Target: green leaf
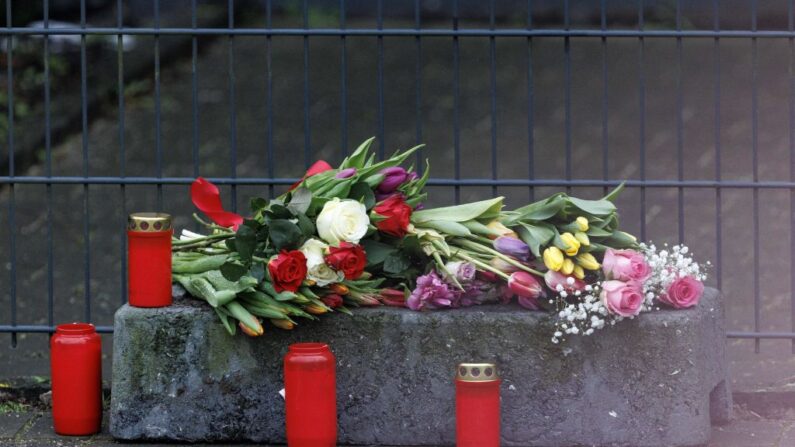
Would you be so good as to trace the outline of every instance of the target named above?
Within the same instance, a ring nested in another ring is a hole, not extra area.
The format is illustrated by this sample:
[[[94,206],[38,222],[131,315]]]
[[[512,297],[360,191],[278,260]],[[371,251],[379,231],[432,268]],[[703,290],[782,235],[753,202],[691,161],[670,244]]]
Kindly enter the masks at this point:
[[[571,204],[580,210],[591,215],[602,216],[607,216],[616,212],[616,208],[614,204],[607,200],[586,200],[573,197],[569,197],[568,199]]]
[[[312,194],[310,190],[304,187],[300,187],[292,192],[290,201],[287,206],[287,209],[295,215],[304,214],[308,209],[311,203],[312,198]]]
[[[294,217],[292,213],[286,206],[280,204],[271,203],[270,207],[268,209],[265,213],[270,219],[286,219]]]
[[[348,198],[359,201],[365,205],[366,209],[371,209],[375,204],[375,196],[371,187],[367,183],[363,182],[357,182],[352,186],[348,195]]]
[[[602,200],[606,200],[612,202],[614,202],[618,195],[622,192],[625,187],[625,182],[620,183],[615,189],[606,195]]]
[[[297,214],[297,220],[298,220],[297,224],[305,238],[309,238],[315,235],[315,226],[312,220],[304,214]]]
[[[255,228],[258,224],[256,222],[247,220],[243,225],[240,225],[236,233],[234,245],[236,250],[240,256],[241,260],[246,263],[250,261],[256,247],[257,237]]]
[[[463,237],[470,236],[472,233],[467,227],[455,221],[445,220],[436,220],[434,221],[426,221],[421,224],[421,226],[437,230],[444,235],[447,235]]]
[[[300,242],[303,236],[303,231],[296,224],[284,219],[278,219],[270,222],[269,227],[269,237],[274,247],[278,250],[291,248],[297,246]]]
[[[421,223],[442,220],[461,222],[477,219],[489,220],[498,217],[503,204],[503,197],[498,197],[492,199],[454,206],[423,210],[413,213],[412,217],[412,221],[416,223]]]
[[[254,278],[259,282],[263,281],[265,277],[265,270],[264,272],[265,267],[263,262],[254,262],[249,270],[248,275]]]
[[[403,272],[411,267],[411,262],[409,258],[400,252],[396,251],[386,257],[384,261],[383,268],[384,272],[391,274],[399,274]]]
[[[255,214],[260,211],[265,209],[267,207],[268,203],[264,198],[259,197],[255,197],[250,200],[250,207],[253,213]]]
[[[231,262],[227,262],[220,267],[220,271],[224,278],[231,282],[235,282],[237,281],[248,272],[248,269],[240,263]]]
[[[388,256],[396,251],[395,247],[370,239],[363,239],[360,243],[364,249],[366,254],[368,266],[373,266],[383,263]]]
[[[230,321],[230,317],[228,313],[225,308],[221,307],[216,307],[214,308],[222,324],[230,335],[234,336],[236,333],[237,326]]]
[[[372,173],[381,171],[382,169],[399,165],[403,162],[416,151],[425,145],[419,145],[405,151],[398,153],[392,157],[362,169],[358,172],[361,177],[367,177]]]
[[[612,233],[601,228],[593,226],[590,226],[586,233],[588,236],[593,237],[607,237],[612,235]]]
[[[376,137],[372,137],[363,142],[359,146],[350,156],[346,157],[340,166],[340,169],[344,169],[352,167],[359,169],[359,168],[363,167],[368,154],[369,149],[374,141]]]
[[[546,223],[536,223],[532,224],[526,223],[522,223],[517,228],[519,236],[526,243],[527,243],[533,253],[536,257],[540,257],[540,248],[547,245],[551,239],[555,237],[555,231],[553,225]]]
[[[556,215],[562,209],[565,204],[564,194],[560,193],[541,201],[535,202],[515,210],[511,214],[517,217],[504,224],[509,225],[520,220],[531,220],[540,221],[548,219]]]
[[[637,248],[637,243],[636,238],[628,233],[621,231],[615,231],[611,236],[602,241],[603,244],[613,248],[621,249],[622,248]]]

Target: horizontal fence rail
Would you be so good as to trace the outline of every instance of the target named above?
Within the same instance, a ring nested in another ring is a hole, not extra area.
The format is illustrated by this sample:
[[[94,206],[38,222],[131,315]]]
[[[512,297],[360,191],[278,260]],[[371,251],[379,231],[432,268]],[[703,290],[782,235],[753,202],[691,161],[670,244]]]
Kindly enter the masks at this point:
[[[44,11],[42,25],[22,27],[12,22],[12,0],[5,0],[6,22],[0,33],[5,42],[8,134],[6,145],[8,170],[0,179],[8,206],[4,217],[9,231],[8,294],[11,300],[8,315],[1,313],[0,333],[10,333],[13,347],[19,333],[54,333],[54,288],[53,185],[82,185],[81,199],[84,278],[83,317],[92,322],[92,263],[90,185],[117,185],[122,216],[126,215],[127,185],[155,185],[159,209],[163,203],[163,185],[189,185],[200,173],[199,150],[199,126],[198,37],[215,37],[226,45],[229,58],[215,69],[228,72],[229,175],[207,177],[214,183],[230,187],[235,208],[238,186],[267,186],[272,196],[275,186],[293,184],[298,178],[278,177],[274,171],[274,122],[272,57],[274,40],[283,37],[302,37],[303,91],[297,92],[303,104],[303,149],[296,149],[295,164],[311,164],[312,130],[309,40],[318,36],[339,38],[339,76],[341,148],[349,148],[350,92],[348,73],[353,54],[349,43],[352,38],[375,38],[377,47],[374,78],[377,119],[372,133],[378,136],[378,154],[384,156],[385,114],[384,41],[398,39],[413,43],[414,54],[407,55],[406,64],[414,64],[413,117],[404,117],[408,128],[415,127],[416,141],[421,143],[428,129],[422,129],[424,41],[444,39],[451,42],[450,67],[452,178],[430,178],[427,185],[449,187],[458,203],[462,187],[517,187],[528,188],[533,198],[534,187],[593,187],[607,190],[623,183],[640,194],[640,238],[646,239],[648,189],[671,188],[677,189],[677,228],[680,242],[684,240],[685,228],[684,193],[693,190],[714,190],[715,223],[717,287],[722,287],[724,230],[721,220],[723,190],[751,190],[754,217],[749,231],[752,240],[753,330],[727,332],[728,339],[754,339],[757,353],[762,339],[790,340],[795,353],[795,296],[790,297],[791,331],[764,331],[761,316],[759,191],[790,191],[790,252],[795,253],[795,88],[795,1],[789,0],[786,7],[787,29],[759,29],[757,0],[749,0],[750,18],[747,29],[721,29],[718,0],[712,2],[713,22],[707,29],[684,29],[681,0],[676,1],[674,23],[666,29],[650,28],[643,0],[637,2],[637,27],[609,30],[606,0],[599,1],[598,25],[572,28],[570,1],[562,1],[560,23],[540,29],[534,21],[532,1],[513,3],[526,5],[525,27],[496,28],[495,0],[488,1],[488,13],[478,28],[461,29],[459,1],[453,0],[449,27],[427,27],[423,22],[421,0],[414,0],[413,27],[384,27],[384,0],[376,1],[375,27],[349,28],[346,0],[339,0],[338,27],[309,27],[309,0],[300,1],[301,25],[287,28],[273,27],[273,0],[264,1],[262,26],[235,27],[235,1],[226,1],[227,21],[216,27],[198,26],[197,0],[190,0],[190,27],[161,27],[160,0],[152,0],[152,21],[146,26],[125,26],[122,0],[116,2],[115,26],[87,26],[86,0],[80,0],[79,26],[51,26],[50,0],[42,0]],[[759,175],[758,74],[758,42],[773,40],[788,42],[789,84],[789,131],[788,154],[791,167],[788,180],[762,180]],[[190,37],[190,64],[193,177],[164,176],[161,107],[161,40],[165,35]],[[94,36],[115,37],[118,72],[106,74],[117,77],[119,164],[117,176],[92,176],[89,171],[88,113],[87,38]],[[527,121],[528,178],[498,178],[498,120],[496,39],[522,39],[526,46]],[[268,70],[263,75],[267,101],[265,113],[267,176],[255,178],[238,176],[235,46],[237,37],[261,37]],[[47,265],[47,324],[23,324],[18,321],[17,257],[19,252],[16,185],[46,185]],[[62,35],[80,38],[80,117],[82,174],[69,176],[52,175],[51,39]],[[683,41],[712,41],[713,65],[705,62],[703,70],[712,72],[714,83],[714,165],[708,179],[686,179],[684,161],[684,104]],[[157,155],[149,176],[127,176],[125,130],[125,55],[122,49],[124,36],[153,37],[154,148]],[[44,150],[43,175],[26,175],[18,168],[15,151],[14,64],[15,40],[38,36],[43,43]],[[738,180],[723,179],[721,105],[723,68],[720,56],[722,39],[749,42],[751,99],[747,118],[751,129],[749,172]],[[559,156],[565,159],[563,175],[558,178],[536,178],[535,96],[533,55],[539,38],[561,39],[563,91],[559,92],[563,111],[564,144]],[[647,144],[649,125],[647,117],[649,77],[647,41],[663,39],[675,41],[676,118],[674,124],[676,156],[676,176],[664,179],[649,179]],[[622,181],[609,168],[610,138],[615,132],[609,120],[608,41],[636,41],[637,78],[627,89],[637,95],[638,121],[637,135],[639,178]],[[577,73],[571,50],[572,40],[599,42],[601,67],[593,74],[603,80],[598,104],[602,178],[574,178],[573,169],[572,72]],[[490,137],[490,179],[461,176],[462,84],[461,42],[476,40],[489,44],[484,64],[489,90],[487,129]],[[126,260],[122,259],[120,282],[122,291],[121,304],[126,301]],[[98,333],[113,333],[113,326],[99,325]],[[119,252],[126,253],[126,241],[121,237]],[[795,295],[795,272],[790,293]],[[418,169],[424,168],[417,155]]]

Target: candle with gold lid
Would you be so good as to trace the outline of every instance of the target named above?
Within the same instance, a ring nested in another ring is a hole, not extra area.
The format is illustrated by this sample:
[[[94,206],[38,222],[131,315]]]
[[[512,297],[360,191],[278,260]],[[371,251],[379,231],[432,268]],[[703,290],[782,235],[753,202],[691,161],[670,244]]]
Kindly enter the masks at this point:
[[[457,366],[456,377],[456,447],[500,447],[500,386],[501,380],[498,375],[496,365],[492,363],[462,363]]]
[[[171,216],[164,213],[141,212],[130,214],[128,218],[127,233],[128,241],[128,301],[130,305],[137,307],[164,307],[172,304],[171,281],[171,241],[173,233]]]

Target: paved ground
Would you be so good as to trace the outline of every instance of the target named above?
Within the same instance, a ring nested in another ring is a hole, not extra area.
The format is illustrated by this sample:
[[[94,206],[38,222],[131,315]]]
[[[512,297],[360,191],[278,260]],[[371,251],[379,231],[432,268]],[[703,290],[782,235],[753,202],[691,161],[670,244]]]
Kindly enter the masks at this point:
[[[316,37],[309,41],[309,128],[305,128],[303,39],[290,37],[271,39],[273,146],[268,146],[268,41],[258,37],[234,38],[234,129],[230,119],[229,41],[199,39],[200,55],[197,63],[198,139],[193,138],[191,59],[166,60],[161,75],[161,119],[162,175],[193,177],[193,148],[197,149],[200,175],[299,176],[306,162],[321,157],[335,164],[355,143],[378,132],[383,119],[385,151],[412,146],[418,122],[435,177],[455,177],[453,39],[429,38],[422,43],[420,115],[416,114],[415,41],[411,38],[384,38],[383,73],[384,116],[379,117],[378,42],[374,37],[347,38],[347,128],[341,128],[340,38]],[[107,326],[122,300],[121,264],[124,217],[128,211],[156,208],[156,188],[151,186],[69,185],[16,185],[13,200],[7,187],[0,194],[0,321],[6,325],[11,319],[10,235],[16,234],[17,323],[48,324],[49,274],[52,270],[53,322],[86,320],[89,302],[92,321]],[[496,41],[496,174],[501,178],[527,178],[531,167],[536,178],[562,178],[565,174],[565,147],[571,146],[573,179],[603,177],[602,78],[602,48],[598,40],[571,39],[571,140],[566,140],[565,63],[562,39],[541,37],[532,43],[534,138],[528,139],[527,41],[507,37]],[[759,192],[760,278],[753,280],[752,194],[749,190],[727,188],[720,191],[722,243],[717,244],[715,191],[695,188],[684,193],[685,240],[702,260],[717,258],[717,245],[723,250],[722,281],[730,330],[754,329],[754,291],[760,291],[760,329],[791,330],[790,196],[786,190],[768,189]],[[124,152],[122,156],[116,106],[87,112],[94,119],[86,136],[89,165],[83,166],[83,140],[80,134],[54,140],[52,175],[107,175],[156,176],[155,104],[150,83],[129,90],[124,109]],[[604,53],[607,68],[607,163],[610,178],[640,178],[639,47],[635,39],[612,39]],[[645,177],[652,179],[677,178],[677,53],[674,39],[649,39],[644,47],[645,113]],[[713,41],[686,40],[682,55],[682,171],[685,179],[713,180],[715,173]],[[750,41],[726,39],[720,42],[720,145],[723,179],[752,180],[752,55]],[[758,179],[789,180],[788,91],[787,42],[767,39],[757,43],[758,121]],[[460,39],[460,176],[486,178],[492,176],[489,40]],[[752,341],[732,341],[729,345],[735,389],[788,389],[794,384],[795,359],[788,341],[764,340],[761,354],[754,354]],[[5,336],[0,342],[0,377],[48,374],[47,336],[23,333],[15,350]],[[677,241],[678,196],[676,188],[648,188],[646,194],[647,236],[656,241]],[[163,186],[163,207],[177,217],[177,227],[189,225],[190,205],[187,186]],[[640,232],[640,191],[632,188],[619,200],[625,229]],[[498,189],[512,208],[530,199],[528,188],[506,187]],[[237,187],[237,208],[244,209],[250,196],[270,192],[262,188]],[[461,200],[479,199],[494,194],[489,187],[461,188]],[[431,205],[452,203],[452,190],[431,187]],[[597,196],[601,188],[574,188],[576,195]],[[105,369],[109,373],[110,337],[104,337]],[[8,208],[13,203],[16,213],[15,226],[8,225]],[[54,251],[52,265],[47,260],[49,227]],[[24,174],[42,175],[47,171],[40,163]],[[546,195],[559,188],[536,188],[536,196]],[[231,188],[223,188],[227,203],[231,202]],[[351,19],[350,27],[372,25]],[[304,153],[305,134],[310,142],[310,153]],[[53,102],[66,100],[53,91]],[[535,158],[527,157],[531,140]]]
[[[45,447],[54,446],[66,447],[79,446],[101,447],[123,445],[142,445],[140,444],[116,443],[105,431],[98,435],[83,438],[63,437],[56,435],[52,429],[52,419],[49,413],[43,412],[26,411],[0,414],[0,445],[5,446]],[[714,428],[711,442],[707,447],[787,447],[795,445],[795,418],[774,420],[757,418],[749,414],[746,419],[738,420],[727,426]],[[156,446],[164,444],[145,444],[149,446]],[[107,422],[102,426],[106,430]],[[190,444],[197,446],[204,446],[201,444]]]

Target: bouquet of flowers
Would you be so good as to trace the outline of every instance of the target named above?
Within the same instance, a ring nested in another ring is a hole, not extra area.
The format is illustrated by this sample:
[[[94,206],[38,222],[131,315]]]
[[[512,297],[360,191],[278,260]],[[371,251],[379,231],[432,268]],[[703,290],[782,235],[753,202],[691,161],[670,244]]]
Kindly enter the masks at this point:
[[[193,215],[210,233],[202,235],[185,230],[173,243],[173,277],[190,295],[208,302],[232,335],[238,326],[247,336],[263,335],[265,319],[280,329],[294,329],[298,318],[313,319],[332,310],[349,314],[352,307],[386,305],[399,306],[418,311],[511,301],[515,296],[520,306],[532,310],[550,310],[556,314],[556,328],[551,340],[556,343],[571,335],[590,335],[596,330],[662,306],[684,308],[696,305],[702,293],[705,274],[684,246],[659,249],[653,244],[638,243],[635,237],[620,230],[614,199],[621,191],[621,186],[600,200],[584,200],[561,193],[511,211],[503,210],[503,197],[442,208],[422,209],[430,169],[427,165],[422,174],[401,166],[421,146],[415,147],[378,162],[370,150],[373,139],[368,139],[336,168],[318,160],[287,193],[269,201],[262,198],[251,199],[251,216],[246,218],[223,209],[217,187],[203,178],[196,179],[191,188],[192,201],[211,221]]]

